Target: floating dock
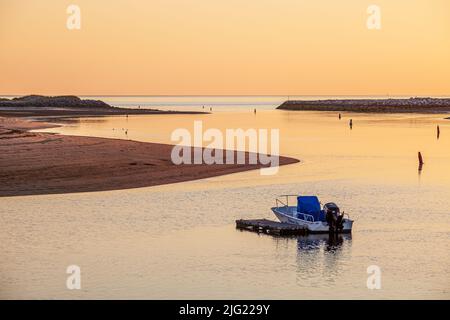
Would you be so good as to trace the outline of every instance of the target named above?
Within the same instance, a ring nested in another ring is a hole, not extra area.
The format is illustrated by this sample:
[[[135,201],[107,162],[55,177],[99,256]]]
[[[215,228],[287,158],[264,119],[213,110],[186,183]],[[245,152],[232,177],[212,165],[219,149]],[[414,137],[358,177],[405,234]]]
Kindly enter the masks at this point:
[[[271,234],[280,236],[295,235],[307,235],[308,233],[307,228],[290,224],[273,221],[265,219],[246,220],[241,219],[236,221],[236,228],[238,229],[252,231],[256,232],[261,233]]]

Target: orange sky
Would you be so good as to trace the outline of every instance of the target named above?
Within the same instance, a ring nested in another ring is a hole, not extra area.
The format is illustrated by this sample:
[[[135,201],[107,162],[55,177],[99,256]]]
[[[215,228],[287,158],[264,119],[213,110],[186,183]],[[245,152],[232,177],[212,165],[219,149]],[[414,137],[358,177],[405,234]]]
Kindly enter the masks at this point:
[[[107,94],[192,95],[214,94],[347,95],[351,94],[450,95],[450,0],[163,0],[0,0],[0,94]],[[382,29],[378,31],[366,29],[367,7],[371,4],[380,5],[382,12]],[[67,30],[66,25],[68,4],[78,4],[81,9],[81,30]]]

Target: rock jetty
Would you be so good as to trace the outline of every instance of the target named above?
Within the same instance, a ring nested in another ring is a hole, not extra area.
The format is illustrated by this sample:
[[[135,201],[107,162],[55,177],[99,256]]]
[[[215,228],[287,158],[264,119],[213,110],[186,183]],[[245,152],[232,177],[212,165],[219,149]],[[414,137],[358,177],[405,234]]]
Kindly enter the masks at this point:
[[[411,98],[407,99],[340,99],[318,100],[290,100],[285,102],[276,109],[286,110],[323,111],[342,111],[368,113],[446,113],[450,112],[450,99],[438,98]]]

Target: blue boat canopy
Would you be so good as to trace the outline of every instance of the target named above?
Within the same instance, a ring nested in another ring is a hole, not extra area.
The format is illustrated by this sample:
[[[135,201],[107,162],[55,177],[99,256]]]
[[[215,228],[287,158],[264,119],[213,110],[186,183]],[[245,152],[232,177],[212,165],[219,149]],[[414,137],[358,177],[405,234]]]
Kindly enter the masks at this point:
[[[316,220],[318,219],[321,212],[321,209],[319,199],[315,196],[298,196],[297,199],[297,212],[312,215],[315,219]]]

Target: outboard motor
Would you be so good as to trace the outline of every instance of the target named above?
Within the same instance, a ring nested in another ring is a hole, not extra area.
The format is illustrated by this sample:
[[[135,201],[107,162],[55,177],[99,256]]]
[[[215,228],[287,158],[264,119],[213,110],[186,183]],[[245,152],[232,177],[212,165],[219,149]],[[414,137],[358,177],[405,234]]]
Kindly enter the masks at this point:
[[[338,232],[342,230],[343,228],[343,215],[340,214],[340,210],[338,206],[334,203],[326,203],[323,208],[324,212],[325,212],[326,220],[329,226],[329,231],[332,232]]]

